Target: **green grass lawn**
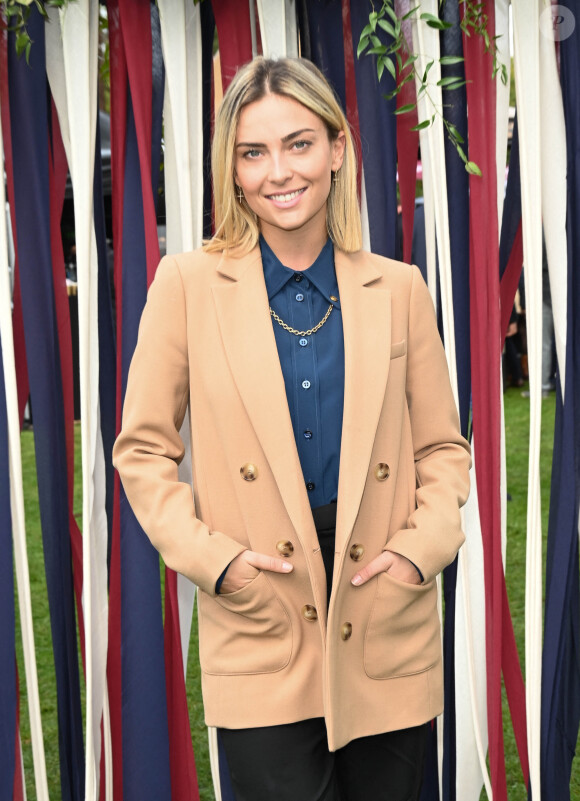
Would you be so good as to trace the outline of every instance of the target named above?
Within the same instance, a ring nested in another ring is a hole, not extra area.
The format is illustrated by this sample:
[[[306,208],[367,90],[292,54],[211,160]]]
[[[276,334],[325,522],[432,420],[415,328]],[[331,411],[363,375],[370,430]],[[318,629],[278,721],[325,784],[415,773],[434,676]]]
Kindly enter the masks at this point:
[[[33,432],[25,431],[22,435],[23,463],[29,562],[42,716],[50,795],[52,799],[60,798],[55,680],[41,539],[34,457]],[[526,511],[528,460],[529,401],[521,397],[521,390],[511,389],[505,393],[505,405],[508,490],[512,498],[508,505],[507,586],[522,668],[524,664],[524,635]],[[188,698],[201,801],[214,801],[209,762],[206,730],[203,722],[196,634],[194,625],[188,665]],[[543,530],[546,535],[555,402],[552,396],[542,402],[543,415],[541,469]],[[507,777],[509,801],[526,801],[527,795],[522,780],[507,708],[504,704]],[[23,660],[17,632],[17,655],[20,675],[22,735],[28,799],[32,801],[36,798],[28,724]],[[572,773],[571,794],[572,801],[580,801],[580,769],[575,759]],[[78,489],[74,508],[80,513],[81,501]],[[77,460],[80,464],[80,454],[77,447]],[[80,431],[77,427],[77,444]]]

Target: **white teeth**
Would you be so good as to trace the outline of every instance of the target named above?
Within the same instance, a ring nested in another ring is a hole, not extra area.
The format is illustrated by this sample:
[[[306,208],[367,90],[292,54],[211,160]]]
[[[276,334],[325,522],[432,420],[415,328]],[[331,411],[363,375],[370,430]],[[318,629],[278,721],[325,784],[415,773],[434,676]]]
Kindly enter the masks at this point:
[[[271,199],[282,202],[289,202],[300,194],[301,194],[303,190],[297,190],[291,193],[271,195],[270,196]]]

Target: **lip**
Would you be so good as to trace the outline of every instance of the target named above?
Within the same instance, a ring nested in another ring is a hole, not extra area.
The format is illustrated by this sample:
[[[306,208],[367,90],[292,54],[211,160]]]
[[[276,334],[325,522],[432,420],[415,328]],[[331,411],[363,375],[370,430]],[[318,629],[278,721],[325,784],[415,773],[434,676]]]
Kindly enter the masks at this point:
[[[306,186],[305,187],[284,192],[273,193],[266,196],[269,201],[277,208],[285,209],[294,207],[299,201],[306,190]]]

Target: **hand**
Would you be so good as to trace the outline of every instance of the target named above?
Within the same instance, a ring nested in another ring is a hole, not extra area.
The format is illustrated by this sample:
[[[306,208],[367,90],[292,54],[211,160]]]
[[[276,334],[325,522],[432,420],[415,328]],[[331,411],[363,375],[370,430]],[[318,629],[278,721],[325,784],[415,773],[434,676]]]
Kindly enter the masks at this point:
[[[290,573],[293,569],[293,565],[280,559],[246,549],[236,557],[229,565],[220,589],[220,595],[231,593],[243,588],[255,578],[260,571],[266,571],[282,573]]]
[[[360,586],[376,575],[382,572],[389,574],[398,580],[417,585],[421,585],[421,579],[418,571],[414,564],[407,558],[397,553],[389,551],[383,551],[380,555],[376,557],[357,573],[351,580],[352,584],[356,586]]]

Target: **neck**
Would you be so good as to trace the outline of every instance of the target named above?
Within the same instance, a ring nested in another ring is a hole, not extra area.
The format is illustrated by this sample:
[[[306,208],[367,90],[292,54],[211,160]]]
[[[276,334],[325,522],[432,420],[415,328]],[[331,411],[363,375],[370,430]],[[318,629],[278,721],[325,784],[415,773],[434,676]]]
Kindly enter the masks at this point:
[[[261,232],[268,245],[285,266],[296,271],[303,271],[308,269],[314,262],[320,253],[328,237],[325,222],[324,229],[315,231],[306,231],[304,227],[292,231],[288,231],[268,226],[261,226]]]

